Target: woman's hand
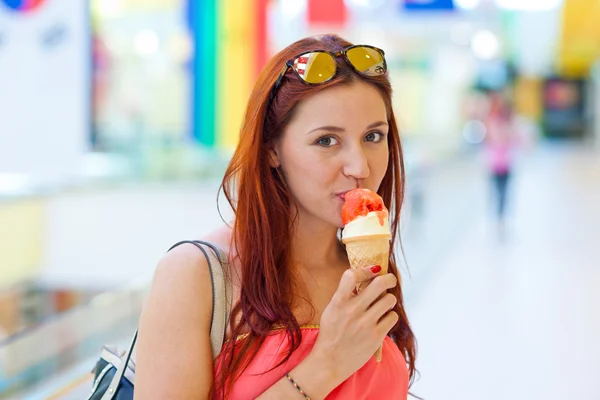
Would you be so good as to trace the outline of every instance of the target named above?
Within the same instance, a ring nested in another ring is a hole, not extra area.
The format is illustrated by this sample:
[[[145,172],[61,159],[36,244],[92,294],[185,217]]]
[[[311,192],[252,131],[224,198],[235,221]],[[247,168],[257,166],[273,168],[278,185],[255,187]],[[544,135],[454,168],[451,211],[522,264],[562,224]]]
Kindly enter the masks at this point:
[[[397,322],[399,318],[398,314],[392,311],[397,301],[395,296],[386,292],[397,285],[397,278],[391,273],[377,276],[381,267],[374,266],[361,269],[345,271],[340,282],[339,286],[332,299],[322,314],[319,335],[312,352],[321,359],[326,361],[337,379],[343,381],[359,369],[371,358],[382,343],[385,337]],[[369,285],[357,295],[355,290],[358,284],[371,281]]]
[[[344,272],[338,288],[330,302],[322,314],[319,335],[311,353],[290,372],[294,380],[314,399],[323,399],[351,375],[364,365],[374,354],[400,317],[391,310],[396,304],[396,297],[385,292],[397,285],[397,278],[392,274],[378,275],[380,267],[372,269],[370,267],[358,270],[348,270]],[[285,377],[284,377],[257,398],[263,400],[300,397],[298,392]],[[355,291],[358,283],[371,283],[357,295]]]

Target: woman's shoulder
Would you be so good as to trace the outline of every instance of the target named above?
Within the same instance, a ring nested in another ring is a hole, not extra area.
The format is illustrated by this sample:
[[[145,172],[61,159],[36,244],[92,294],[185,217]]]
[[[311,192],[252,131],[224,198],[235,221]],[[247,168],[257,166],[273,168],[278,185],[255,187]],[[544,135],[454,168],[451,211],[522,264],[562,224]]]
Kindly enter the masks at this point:
[[[140,317],[137,351],[138,371],[136,371],[136,381],[139,375],[142,393],[140,397],[181,398],[205,398],[212,381],[212,354],[210,340],[210,326],[212,318],[212,286],[208,262],[203,252],[192,243],[184,243],[173,248],[160,259],[154,273],[154,277]],[[178,370],[176,375],[164,373],[171,370]],[[136,396],[138,388],[138,382],[136,382]]]
[[[158,281],[174,279],[182,279],[190,278],[194,276],[199,277],[208,272],[208,262],[202,252],[193,243],[183,243],[173,248],[165,254],[159,261],[155,270],[154,283]]]
[[[206,235],[202,236],[200,240],[207,242],[212,244],[224,252],[229,256],[231,256],[232,238],[232,229],[231,224],[224,224]]]
[[[183,243],[174,247],[163,255],[156,266],[154,274],[142,312],[140,328],[151,327],[151,331],[170,331],[175,327],[184,331],[190,330],[208,332],[212,315],[212,281],[209,263],[204,254],[197,246],[191,243]],[[204,240],[210,240],[212,235],[208,235]]]
[[[161,258],[156,267],[143,314],[164,319],[166,314],[181,321],[190,321],[190,314],[195,314],[193,320],[209,323],[212,300],[211,280],[208,262],[201,251],[194,244],[186,243],[177,246],[169,251]]]
[[[189,242],[185,242],[177,245],[163,255],[156,267],[152,284],[153,289],[169,291],[187,288],[191,289],[190,295],[198,296],[198,292],[211,292],[211,274],[208,261],[203,251],[199,249],[197,245]],[[206,235],[200,236],[197,240],[209,243],[223,252],[231,264],[232,258],[230,249],[231,233],[231,228],[226,225],[224,225]],[[205,250],[210,251],[208,247],[202,246]],[[188,291],[184,291],[183,296]]]
[[[203,252],[194,244],[190,242],[185,242],[175,246],[160,259],[156,268],[153,285],[159,285],[164,284],[170,288],[175,283],[181,283],[186,285],[200,282],[206,284],[211,282],[207,259]],[[231,229],[225,226],[199,238],[198,240],[210,243],[228,255],[230,247],[229,243],[231,235]]]

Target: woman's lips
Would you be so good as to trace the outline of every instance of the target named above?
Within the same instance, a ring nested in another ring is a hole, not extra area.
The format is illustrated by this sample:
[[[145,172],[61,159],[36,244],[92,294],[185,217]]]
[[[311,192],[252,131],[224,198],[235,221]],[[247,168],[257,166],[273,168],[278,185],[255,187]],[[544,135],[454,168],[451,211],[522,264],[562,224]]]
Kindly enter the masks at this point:
[[[350,190],[342,192],[336,194],[336,196],[345,201],[346,192],[347,194],[349,191]]]

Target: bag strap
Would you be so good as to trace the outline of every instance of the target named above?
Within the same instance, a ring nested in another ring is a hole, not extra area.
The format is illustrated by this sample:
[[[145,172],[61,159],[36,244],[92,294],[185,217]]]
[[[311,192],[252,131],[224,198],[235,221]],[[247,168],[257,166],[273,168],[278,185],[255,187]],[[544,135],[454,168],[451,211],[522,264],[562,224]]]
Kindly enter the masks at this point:
[[[231,311],[232,295],[232,284],[231,279],[227,279],[225,268],[228,264],[226,254],[217,247],[211,243],[199,240],[193,241],[181,241],[172,246],[168,251],[182,244],[187,243],[193,244],[201,250],[208,262],[211,279],[212,295],[212,317],[210,329],[210,333],[211,347],[213,355],[213,361],[219,355],[224,341],[225,334]],[[100,400],[112,400],[124,375],[137,341],[138,331],[137,328],[132,341],[107,390]],[[207,251],[203,246],[209,247],[213,252]]]
[[[218,356],[223,345],[226,330],[231,310],[232,294],[232,286],[231,279],[227,279],[226,273],[227,261],[226,255],[218,248],[211,243],[197,240],[190,242],[199,248],[207,258],[211,275],[213,300],[211,328],[210,328],[211,346],[214,360]],[[207,252],[202,246],[208,246],[214,252]]]

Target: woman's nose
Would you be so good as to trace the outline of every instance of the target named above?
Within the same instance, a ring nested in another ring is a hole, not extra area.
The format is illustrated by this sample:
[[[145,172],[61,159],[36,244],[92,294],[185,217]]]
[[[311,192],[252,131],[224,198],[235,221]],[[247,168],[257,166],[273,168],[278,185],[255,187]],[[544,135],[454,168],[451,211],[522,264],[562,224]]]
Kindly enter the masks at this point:
[[[346,176],[351,177],[358,179],[364,179],[368,177],[370,173],[369,165],[367,156],[364,149],[359,147],[347,152],[348,153],[345,158],[345,162],[343,171]]]

